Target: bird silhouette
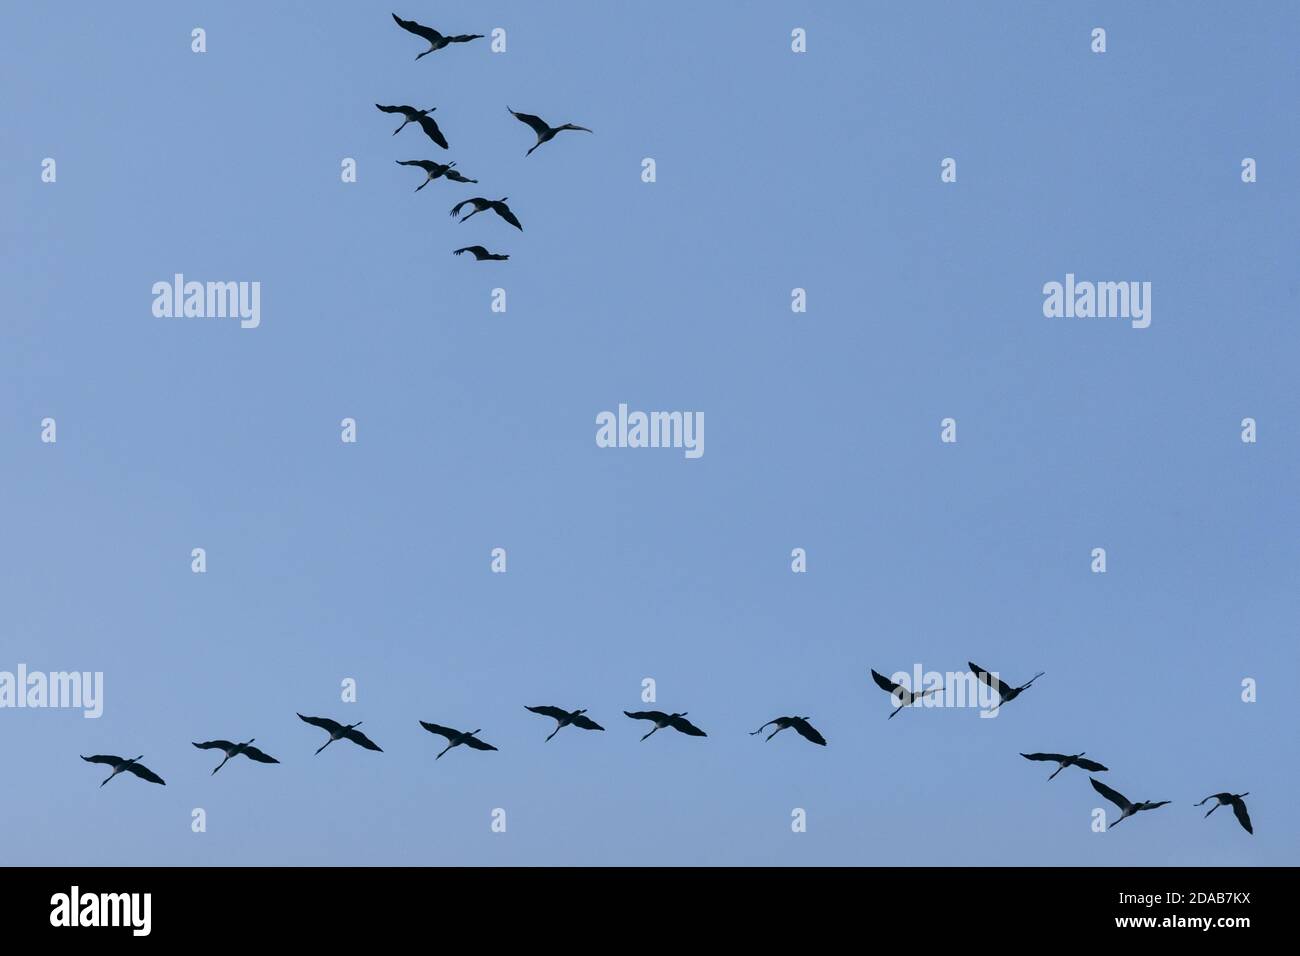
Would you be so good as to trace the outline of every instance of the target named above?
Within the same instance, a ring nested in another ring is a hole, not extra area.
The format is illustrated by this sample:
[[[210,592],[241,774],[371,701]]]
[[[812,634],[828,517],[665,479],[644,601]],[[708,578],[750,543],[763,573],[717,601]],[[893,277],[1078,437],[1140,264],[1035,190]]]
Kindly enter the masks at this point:
[[[459,221],[465,222],[480,212],[490,209],[507,222],[522,231],[522,225],[506,204],[507,196],[499,200],[491,200],[481,197],[475,197],[459,202],[451,211],[451,217],[456,217],[464,206],[472,204],[475,209]]]
[[[108,765],[112,767],[112,773],[100,783],[101,787],[122,772],[129,772],[144,780],[161,785],[165,785],[164,780],[155,773],[137,762],[142,759],[143,755],[128,759],[113,755],[97,755],[89,756],[81,755],[81,759],[88,762]]]
[[[481,751],[496,751],[498,748],[476,738],[476,734],[480,732],[481,728],[473,731],[461,731],[420,720],[420,725],[430,733],[445,737],[450,743],[439,753],[435,759],[439,759],[451,749],[462,744]]]
[[[430,182],[440,177],[444,177],[449,180],[464,183],[477,183],[477,180],[466,178],[454,168],[457,163],[443,164],[427,160],[413,160],[409,161],[396,161],[398,165],[417,166],[426,172],[426,180],[414,191],[418,192]]]
[[[669,714],[655,710],[654,711],[632,712],[624,711],[625,715],[633,719],[654,721],[655,727],[640,739],[643,741],[660,729],[670,727],[684,734],[692,736],[705,737],[706,733],[685,719],[686,712]]]
[[[424,56],[442,49],[451,44],[468,42],[474,39],[483,38],[483,34],[446,36],[434,29],[411,20],[403,20],[394,13],[392,17],[401,28],[430,42],[430,48],[421,53],[414,59],[418,60]]]
[[[425,110],[419,110],[407,105],[387,106],[375,104],[378,109],[387,113],[400,113],[405,117],[404,122],[392,133],[395,135],[411,122],[417,123],[429,138],[436,144],[444,149],[448,149],[448,143],[436,122],[429,114],[437,108],[433,107]]]
[[[218,749],[223,751],[225,755],[220,764],[212,771],[213,775],[223,767],[226,762],[234,756],[243,755],[256,762],[277,764],[278,760],[266,754],[258,748],[250,746],[255,738],[248,741],[236,744],[225,740],[215,740],[203,742],[193,742],[193,746],[200,749]]]
[[[996,692],[999,697],[998,704],[993,708],[994,712],[1002,705],[1015,699],[1035,681],[1040,677],[1044,676],[1045,672],[1040,672],[1024,684],[1014,688],[992,673],[968,661],[968,665],[977,678]]]
[[[1093,772],[1107,771],[1108,768],[1097,762],[1084,758],[1084,751],[1078,754],[1067,755],[1052,753],[1021,753],[1022,757],[1034,761],[1054,761],[1060,766],[1047,778],[1049,781],[1063,770],[1070,766],[1077,766],[1086,771]]]
[[[557,127],[551,127],[538,116],[514,111],[512,108],[507,107],[509,112],[516,118],[533,129],[537,136],[537,143],[527,151],[525,155],[529,155],[538,147],[554,138],[559,132],[568,130],[594,132],[588,128],[567,123]]]
[[[362,723],[343,725],[329,718],[321,717],[310,717],[297,713],[302,721],[325,730],[330,734],[329,739],[314,753],[318,754],[331,743],[339,739],[347,739],[368,750],[383,752],[381,748],[372,741],[363,733],[354,729]]]
[[[1207,817],[1221,806],[1231,805],[1235,816],[1242,827],[1249,833],[1253,835],[1253,827],[1244,802],[1242,798],[1250,793],[1234,794],[1225,792],[1210,795],[1194,805],[1198,807],[1212,799],[1216,800],[1215,805],[1203,816]]]
[[[757,735],[774,723],[778,728],[765,738],[769,741],[781,731],[788,728],[794,728],[801,736],[815,744],[825,746],[827,742],[823,736],[808,722],[810,718],[795,716],[782,716],[769,721],[749,735]]]
[[[902,709],[922,700],[929,694],[939,692],[942,688],[933,688],[917,692],[913,692],[872,669],[871,674],[873,679],[877,686],[889,693],[897,706],[887,719],[891,719]]]
[[[1121,814],[1114,824],[1108,824],[1107,829],[1117,825],[1125,819],[1142,811],[1155,809],[1168,804],[1170,801],[1151,802],[1151,801],[1132,802],[1115,790],[1095,779],[1090,777],[1090,781],[1095,790],[1108,800],[1113,803],[1121,809]]]
[[[503,254],[493,253],[481,245],[474,245],[454,250],[452,254],[459,255],[468,252],[472,254],[476,260],[480,261],[489,260],[507,260],[510,258],[508,254]]]
[[[586,716],[586,709],[567,711],[561,708],[547,705],[535,706],[525,705],[527,710],[540,715],[553,718],[557,723],[556,728],[546,738],[547,742],[558,733],[561,728],[571,725],[588,730],[604,731],[604,728]]]

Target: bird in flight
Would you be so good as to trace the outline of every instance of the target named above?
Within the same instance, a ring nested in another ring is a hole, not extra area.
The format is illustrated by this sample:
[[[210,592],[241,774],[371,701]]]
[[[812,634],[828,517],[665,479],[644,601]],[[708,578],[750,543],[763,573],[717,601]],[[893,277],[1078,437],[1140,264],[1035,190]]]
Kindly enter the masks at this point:
[[[538,116],[514,111],[512,108],[507,107],[509,112],[519,120],[532,128],[537,136],[537,143],[527,151],[525,155],[529,155],[538,147],[554,138],[559,132],[568,130],[594,132],[587,128],[567,123],[558,127],[551,127]]]
[[[1168,804],[1170,801],[1161,801],[1157,802],[1145,801],[1134,803],[1110,787],[1090,777],[1090,781],[1095,790],[1108,800],[1113,803],[1121,809],[1121,814],[1114,824],[1108,824],[1107,829],[1116,825],[1124,819],[1141,811],[1155,809]]]
[[[706,733],[685,719],[687,712],[668,714],[656,710],[654,711],[630,712],[624,711],[625,715],[633,719],[653,721],[655,725],[653,729],[641,738],[642,742],[659,729],[670,727],[684,734],[692,736],[705,737]]]
[[[920,701],[929,694],[939,692],[942,688],[934,688],[917,692],[913,692],[872,669],[871,674],[873,679],[877,686],[889,693],[897,706],[887,719],[891,719],[902,709]]]
[[[808,722],[810,718],[795,716],[784,716],[773,719],[749,735],[757,735],[771,725],[775,724],[777,729],[772,732],[765,740],[770,740],[778,733],[787,728],[794,728],[801,736],[815,744],[826,746],[826,739]]]
[[[1253,835],[1253,827],[1244,802],[1242,798],[1250,793],[1246,792],[1241,794],[1221,793],[1211,795],[1194,805],[1198,807],[1213,798],[1216,802],[1205,815],[1206,818],[1221,806],[1231,805],[1238,821],[1245,830]]]
[[[442,49],[453,43],[462,43],[481,38],[485,35],[464,35],[446,36],[435,30],[411,20],[403,20],[394,13],[393,18],[400,27],[430,42],[430,48],[421,53],[414,59],[418,60],[424,56]]]
[[[1058,763],[1058,768],[1047,778],[1049,781],[1066,768],[1072,766],[1077,766],[1086,771],[1093,772],[1107,771],[1109,769],[1097,762],[1084,758],[1084,751],[1074,755],[1067,755],[1052,753],[1021,753],[1021,756],[1029,760],[1038,761],[1052,761]]]
[[[1016,698],[1040,677],[1044,676],[1045,672],[1040,672],[1024,684],[1013,688],[994,674],[968,661],[968,665],[977,678],[996,692],[999,697],[999,702],[992,710],[997,710],[1000,706]]]
[[[520,222],[506,204],[507,197],[494,201],[479,196],[459,202],[451,211],[451,215],[454,219],[464,206],[472,204],[475,209],[459,221],[464,222],[478,213],[490,209],[501,218],[521,231],[523,228]]]
[[[436,178],[444,177],[448,180],[465,183],[477,183],[477,180],[466,178],[454,168],[457,163],[443,164],[427,160],[412,160],[410,161],[396,161],[399,165],[417,166],[427,173],[426,179],[415,191],[419,191]]]
[[[149,782],[165,785],[164,780],[156,774],[138,762],[142,759],[143,755],[128,759],[113,755],[97,755],[89,756],[81,755],[81,759],[87,762],[105,764],[113,768],[112,773],[100,783],[101,787],[122,772],[129,772],[140,778]]]
[[[218,749],[223,751],[225,755],[222,761],[211,773],[214,774],[221,769],[228,760],[241,754],[256,762],[277,764],[278,760],[266,754],[258,748],[250,746],[255,738],[251,737],[249,741],[237,744],[224,740],[212,740],[201,743],[193,742],[193,746],[200,749]]]
[[[314,753],[319,754],[323,749],[336,740],[345,738],[368,750],[383,752],[381,748],[372,741],[363,733],[353,728],[360,726],[361,722],[355,724],[343,725],[329,718],[305,716],[299,713],[299,718],[307,723],[325,730],[330,734],[329,739]]]
[[[478,261],[491,260],[507,260],[510,258],[508,254],[493,253],[481,245],[473,245],[475,246],[463,247],[452,252],[457,256],[469,251]]]
[[[452,748],[463,744],[477,750],[488,751],[495,751],[499,748],[478,739],[475,735],[480,732],[481,728],[473,731],[461,731],[420,720],[420,725],[430,733],[445,737],[450,742],[434,759],[438,759]]]
[[[375,104],[378,109],[387,113],[400,113],[405,117],[404,122],[393,132],[394,136],[410,123],[416,122],[433,142],[444,149],[448,149],[448,143],[434,119],[428,114],[437,109],[433,107],[425,110],[419,110],[407,105],[387,106]]]
[[[604,731],[604,728],[585,716],[586,709],[567,711],[561,708],[547,705],[537,706],[531,706],[525,705],[527,710],[540,715],[553,718],[557,722],[557,726],[545,740],[549,741],[561,728],[571,725],[588,730]]]

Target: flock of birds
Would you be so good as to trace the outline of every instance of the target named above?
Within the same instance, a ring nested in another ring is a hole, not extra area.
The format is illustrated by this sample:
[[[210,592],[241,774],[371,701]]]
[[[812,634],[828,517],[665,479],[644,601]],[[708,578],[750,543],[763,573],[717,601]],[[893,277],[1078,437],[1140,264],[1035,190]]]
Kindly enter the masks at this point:
[[[418,109],[408,105],[387,105],[375,104],[378,109],[386,113],[403,115],[403,121],[392,135],[396,135],[409,124],[416,123],[434,144],[445,150],[450,148],[447,139],[431,114],[437,108]],[[481,34],[446,35],[412,20],[405,20],[392,13],[394,21],[403,29],[429,42],[429,48],[418,55],[416,60],[456,43],[464,43],[483,38]],[[417,167],[425,172],[425,179],[414,191],[420,191],[431,182],[439,178],[458,183],[476,184],[478,180],[467,177],[458,170],[456,162],[441,163],[425,159],[397,160],[398,165]],[[472,204],[473,210],[458,221],[464,223],[480,212],[491,211],[507,223],[523,232],[523,226],[507,204],[508,197],[494,200],[483,197],[473,197],[457,204],[450,212],[455,219],[464,207]],[[525,157],[563,131],[593,132],[588,128],[569,123],[553,127],[537,115],[515,111],[507,105],[510,114],[533,130],[536,135],[536,143],[526,151]],[[509,254],[489,251],[484,245],[471,245],[454,250],[454,255],[471,254],[478,261],[501,261],[509,259]]]
[[[299,719],[328,733],[326,741],[314,753],[318,755],[332,743],[344,739],[372,752],[383,750],[358,728],[362,722],[344,724],[327,717],[298,715]],[[706,732],[687,719],[687,712],[623,711],[628,718],[653,723],[653,727],[639,739],[644,741],[661,729],[670,728],[689,737],[707,737]],[[555,720],[556,726],[544,740],[549,741],[561,730],[569,726],[590,731],[605,731],[583,708],[570,711],[558,706],[525,706],[529,712]],[[419,726],[447,741],[435,760],[461,745],[480,751],[498,751],[497,747],[477,737],[482,729],[462,730],[421,720]],[[241,755],[260,763],[275,764],[280,762],[252,745],[255,738],[239,743],[219,739],[192,743],[198,749],[223,751],[224,757],[211,773],[216,774],[230,759]],[[765,739],[769,741],[783,730],[792,729],[810,743],[826,747],[827,741],[806,716],[779,716],[768,721],[750,734],[755,737],[771,727],[776,727]],[[922,704],[926,697],[944,688],[911,691],[872,669],[873,682],[888,693],[895,708],[886,719],[892,719],[901,709]],[[164,785],[163,779],[139,762],[143,755],[128,759],[111,755],[81,756],[84,761],[109,765],[113,772],[101,783],[101,787],[122,772],[128,772],[149,782]],[[1121,811],[1111,827],[1140,812],[1165,806],[1172,801],[1133,801],[1091,776],[1092,787]],[[994,710],[1018,697],[1044,673],[1042,671],[1020,686],[1011,686],[991,672],[968,661],[971,672],[998,697]],[[1087,758],[1084,754],[1038,753],[1021,753],[1027,760],[1057,763],[1057,769],[1047,778],[1049,782],[1070,766],[1092,773],[1108,771],[1105,765]],[[1202,806],[1210,800],[1216,801],[1205,816],[1222,806],[1231,806],[1241,826],[1253,835],[1253,827],[1243,799],[1248,793],[1223,792],[1209,795],[1194,806]]]

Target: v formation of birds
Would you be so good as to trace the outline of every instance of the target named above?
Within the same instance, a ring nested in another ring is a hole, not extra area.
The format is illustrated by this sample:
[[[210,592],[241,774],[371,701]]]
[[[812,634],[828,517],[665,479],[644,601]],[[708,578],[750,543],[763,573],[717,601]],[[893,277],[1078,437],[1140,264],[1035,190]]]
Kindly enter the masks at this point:
[[[437,108],[374,104],[380,111],[404,117],[393,136],[413,123],[440,149],[450,150],[450,143],[432,115]],[[314,752],[319,754],[337,740],[347,740],[367,750],[382,752],[382,748],[358,729],[360,722],[345,725],[327,717],[297,715],[302,721],[325,731],[329,738]],[[489,212],[522,232],[524,227],[507,204],[508,197],[494,199],[478,196],[460,200],[450,211],[462,224],[480,213]],[[654,724],[641,741],[668,727],[688,737],[707,737],[706,732],[687,719],[687,712],[623,711],[628,718]],[[495,751],[499,748],[477,737],[482,729],[462,730],[421,720],[420,727],[446,741],[435,760],[461,745],[478,751]],[[429,42],[429,48],[418,54],[416,60],[451,46],[484,38],[481,34],[444,35],[431,27],[392,15],[398,27]],[[890,695],[893,708],[887,719],[893,719],[902,709],[924,705],[927,697],[944,689],[910,690],[873,669],[870,674],[876,685]],[[544,740],[549,741],[562,729],[569,727],[598,732],[605,730],[582,709],[570,711],[556,706],[526,706],[527,711],[555,720],[555,727]],[[193,743],[194,748],[222,751],[223,759],[210,773],[215,774],[231,759],[240,755],[258,763],[277,764],[281,761],[252,746],[254,739],[239,743],[219,739]],[[1073,754],[1037,752],[1020,754],[1031,761],[1057,764],[1048,781],[1073,766],[1090,774],[1107,772],[1109,768],[1081,752]],[[83,761],[111,766],[112,773],[100,783],[101,787],[124,771],[149,782],[164,785],[164,779],[141,763],[142,755],[130,759],[112,755],[82,756]],[[1119,817],[1108,826],[1114,826],[1137,813],[1165,806],[1172,801],[1134,801],[1092,776],[1088,778],[1095,791],[1119,809]],[[1041,671],[1023,685],[1013,686],[973,662],[968,662],[970,672],[998,698],[994,710],[1018,698],[1041,676]],[[778,716],[749,734],[754,737],[773,727],[766,740],[789,728],[814,745],[827,746],[827,741],[806,716]],[[456,163],[420,159],[396,161],[400,165],[417,167],[426,174],[416,193],[438,178],[469,185],[479,182],[460,173]],[[570,123],[553,127],[540,117],[506,107],[511,116],[533,129],[537,139],[525,157],[564,131],[593,131]],[[1253,835],[1253,826],[1243,799],[1248,793],[1217,792],[1193,805],[1199,807],[1213,800],[1205,818],[1222,806],[1230,806],[1241,827]],[[506,261],[510,256],[476,244],[454,250],[454,255],[471,254],[478,261]],[[473,209],[461,217],[467,206]]]
[[[383,112],[403,115],[403,122],[392,134],[397,135],[409,124],[415,123],[434,144],[444,150],[450,150],[449,142],[436,121],[431,115],[437,107],[422,109],[407,105],[376,105]],[[484,38],[482,34],[445,35],[434,29],[412,20],[405,20],[393,14],[394,21],[404,30],[429,42],[430,47],[417,56],[416,60],[452,45]],[[473,197],[459,202],[451,209],[451,217],[456,218],[467,205],[474,209],[459,220],[462,224],[481,212],[491,211],[502,220],[522,232],[522,224],[507,204],[509,196],[496,199]],[[456,168],[457,162],[442,163],[426,159],[396,160],[399,165],[416,167],[426,172],[425,180],[414,190],[418,192],[438,178],[458,183],[477,184],[478,180],[466,176]],[[554,127],[538,116],[506,108],[513,117],[531,128],[537,136],[536,143],[526,152],[525,157],[563,131],[593,132],[588,128],[569,123]],[[457,257],[468,252],[477,261],[504,261],[510,258],[509,254],[490,250],[479,243],[452,250]]]

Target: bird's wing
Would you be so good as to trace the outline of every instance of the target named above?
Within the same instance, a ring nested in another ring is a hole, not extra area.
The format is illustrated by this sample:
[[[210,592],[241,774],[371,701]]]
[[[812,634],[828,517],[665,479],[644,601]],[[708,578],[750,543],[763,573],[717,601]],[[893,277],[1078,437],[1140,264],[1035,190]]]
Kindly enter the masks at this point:
[[[446,178],[452,181],[464,183],[476,183],[477,180],[466,177],[456,170],[452,169],[447,169],[444,174]]]
[[[1253,834],[1253,827],[1247,811],[1246,805],[1242,799],[1234,797],[1231,802],[1236,819],[1247,832]]]
[[[872,677],[877,686],[891,694],[900,689],[900,685],[895,683],[888,678],[872,669],[871,672]]]
[[[399,165],[417,166],[428,172],[436,172],[440,165],[432,161],[424,160],[412,160],[410,161],[396,161]]]
[[[1150,802],[1146,802],[1142,805],[1142,809],[1149,810],[1161,807],[1170,803],[1172,801],[1164,800],[1166,801]]]
[[[1125,809],[1132,805],[1124,796],[1108,786],[1090,777],[1090,781],[1094,789],[1104,797],[1122,809]]]
[[[1095,761],[1085,758],[1079,758],[1074,761],[1077,766],[1086,771],[1094,772],[1107,771],[1107,767]]]
[[[374,751],[382,752],[381,748],[371,740],[361,731],[355,729],[351,729],[346,731],[344,735],[350,740],[366,749]]]
[[[548,705],[530,706],[526,705],[526,709],[537,714],[549,717],[558,720],[562,719],[568,716],[568,712],[558,707]]]
[[[801,717],[791,722],[793,727],[801,736],[814,743],[825,746],[826,742],[825,738],[810,724]]]
[[[684,717],[674,717],[670,719],[670,725],[680,732],[693,736],[705,737],[707,734]]]
[[[125,769],[129,772],[147,781],[163,785],[165,785],[164,780],[155,773],[139,763],[128,764]]]
[[[474,202],[474,199],[467,199],[456,204],[452,209],[450,214],[453,218],[459,215],[460,210],[465,206]]]
[[[214,740],[205,742],[193,742],[193,746],[200,749],[217,749],[226,750],[230,749],[234,746],[231,742],[223,740]]]
[[[591,129],[574,124],[566,123],[560,128],[565,130],[593,132]]]
[[[378,109],[387,113],[404,113],[411,107],[394,105],[390,106],[386,106],[376,103],[375,105]]]
[[[484,38],[484,35],[457,35],[448,37],[447,38],[449,42],[453,42],[460,43],[472,41],[474,39]]]
[[[988,671],[969,661],[968,664],[979,680],[996,689],[1000,696],[1004,697],[1011,693],[1013,689],[1003,681]]]
[[[299,718],[305,722],[318,727],[324,729],[333,734],[341,729],[342,725],[330,718],[305,716],[299,713]]]
[[[603,731],[604,728],[591,719],[584,715],[577,715],[571,722],[573,725],[583,729]]]
[[[420,723],[422,727],[431,733],[439,735],[451,740],[458,736],[460,732],[452,728],[447,727],[427,722],[421,720]]]
[[[517,112],[508,107],[509,112],[519,120],[529,126],[539,135],[548,131],[549,127],[547,123],[539,117],[535,115]]]
[[[444,149],[448,149],[448,143],[437,124],[431,117],[425,115],[419,117],[417,121],[425,133],[438,145]]]
[[[81,759],[88,762],[113,765],[123,762],[123,758],[113,755],[99,755],[87,756],[81,755]]]
[[[494,211],[503,219],[510,224],[522,231],[523,227],[517,218],[509,208],[503,203],[496,203],[493,207]]]
[[[400,19],[396,14],[392,14],[393,18],[398,25],[409,32],[422,37],[433,43],[443,38],[438,31],[414,21]]]
[[[245,746],[242,752],[244,755],[255,761],[265,763],[280,763],[277,759],[270,756],[259,749],[251,746]]]
[[[484,751],[496,751],[498,748],[475,737],[471,737],[462,742],[474,749]]]
[[[1066,759],[1065,755],[1050,753],[1035,753],[1029,754],[1021,753],[1021,756],[1027,759],[1038,761],[1055,761],[1059,762]]]
[[[629,712],[624,711],[625,715],[629,718],[658,721],[666,716],[662,712],[654,711]]]

